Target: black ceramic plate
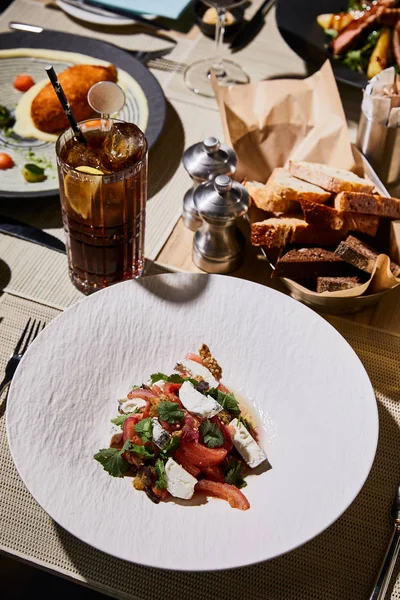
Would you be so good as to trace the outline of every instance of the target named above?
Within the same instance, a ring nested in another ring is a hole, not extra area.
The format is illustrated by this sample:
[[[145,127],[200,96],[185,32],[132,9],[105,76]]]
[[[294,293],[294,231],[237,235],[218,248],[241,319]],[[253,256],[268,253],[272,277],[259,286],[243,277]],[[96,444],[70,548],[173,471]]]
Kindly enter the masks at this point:
[[[146,67],[130,54],[115,46],[96,39],[48,30],[39,34],[24,32],[5,33],[0,35],[0,50],[23,48],[46,49],[78,53],[109,62],[127,73],[135,80],[142,90],[145,98],[143,102],[147,102],[148,118],[145,133],[150,149],[154,144],[162,131],[166,118],[166,100],[159,83]],[[25,184],[18,167],[0,172],[0,197],[39,197],[55,195],[58,190],[58,182],[54,166],[49,171],[49,176],[44,183]],[[43,59],[12,58],[5,61],[0,70],[0,78],[1,88],[0,93],[1,103],[12,109],[18,99],[12,85],[13,77],[18,73],[28,72],[33,68],[33,74],[38,73],[35,82],[45,78]],[[0,129],[0,149],[11,154],[18,165],[24,162],[23,155],[31,149],[45,160],[51,158],[54,165],[54,144],[37,140],[8,137]],[[127,102],[121,117],[128,121],[133,120],[140,110],[140,104],[135,95],[135,90],[127,90]],[[15,65],[9,61],[15,61]]]
[[[364,88],[368,79],[363,75],[347,68],[338,60],[332,58],[326,47],[329,40],[316,20],[318,14],[339,12],[347,10],[347,0],[341,0],[294,0],[277,0],[276,18],[278,27],[281,34],[290,47],[302,58],[314,68],[319,68],[327,58],[330,58],[334,73],[337,80],[358,88]]]

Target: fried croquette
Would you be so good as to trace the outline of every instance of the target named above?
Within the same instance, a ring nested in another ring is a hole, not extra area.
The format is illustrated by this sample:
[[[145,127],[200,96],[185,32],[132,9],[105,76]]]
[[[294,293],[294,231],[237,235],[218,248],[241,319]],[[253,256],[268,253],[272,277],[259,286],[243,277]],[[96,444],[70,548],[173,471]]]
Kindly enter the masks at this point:
[[[117,71],[115,65],[109,65],[108,67],[80,64],[68,68],[57,76],[70,104],[73,114],[78,122],[89,118],[94,114],[87,101],[87,93],[94,84],[101,81],[117,81]],[[58,133],[68,128],[69,124],[51,83],[49,83],[40,91],[34,99],[31,106],[31,117],[36,127],[40,130],[47,133]]]

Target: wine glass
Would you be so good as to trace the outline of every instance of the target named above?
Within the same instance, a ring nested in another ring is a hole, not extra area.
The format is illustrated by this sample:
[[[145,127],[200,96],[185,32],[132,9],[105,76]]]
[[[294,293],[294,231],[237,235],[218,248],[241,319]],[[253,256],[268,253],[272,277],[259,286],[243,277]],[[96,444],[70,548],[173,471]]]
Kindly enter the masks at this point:
[[[215,8],[217,12],[217,19],[215,35],[215,54],[214,58],[203,59],[194,63],[187,68],[184,74],[184,79],[187,86],[194,92],[203,96],[214,97],[210,76],[212,68],[220,85],[226,86],[236,84],[249,83],[249,77],[239,65],[230,60],[222,59],[221,52],[223,38],[225,30],[226,9],[234,8],[242,4],[247,0],[202,0],[207,6]]]

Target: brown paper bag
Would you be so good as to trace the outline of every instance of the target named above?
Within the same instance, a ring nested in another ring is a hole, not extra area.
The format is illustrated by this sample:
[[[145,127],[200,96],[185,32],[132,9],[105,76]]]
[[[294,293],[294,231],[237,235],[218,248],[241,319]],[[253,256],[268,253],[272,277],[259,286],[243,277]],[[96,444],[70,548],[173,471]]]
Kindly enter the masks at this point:
[[[225,142],[234,148],[238,156],[237,179],[255,180],[265,183],[274,168],[283,166],[290,160],[304,160],[323,163],[340,168],[351,169],[354,163],[350,145],[346,121],[342,105],[330,63],[326,61],[321,70],[304,80],[291,79],[271,80],[228,88],[219,86],[214,79],[214,88],[222,120],[224,130]]]

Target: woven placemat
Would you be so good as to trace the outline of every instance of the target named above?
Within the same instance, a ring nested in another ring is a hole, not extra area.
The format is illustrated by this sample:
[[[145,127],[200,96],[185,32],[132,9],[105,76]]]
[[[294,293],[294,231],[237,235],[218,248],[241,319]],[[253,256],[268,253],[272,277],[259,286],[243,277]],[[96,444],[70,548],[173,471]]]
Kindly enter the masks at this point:
[[[177,596],[182,600],[318,600],[351,600],[368,598],[390,534],[389,511],[394,491],[400,479],[400,376],[398,365],[400,350],[400,337],[357,325],[338,318],[329,318],[331,322],[350,343],[362,360],[369,374],[378,398],[381,431],[376,459],[371,473],[361,493],[342,517],[324,533],[298,550],[272,561],[237,570],[202,574],[164,571],[133,565],[108,556],[79,541],[53,522],[33,499],[16,472],[9,453],[5,431],[4,401],[0,413],[0,549],[11,554],[81,582],[116,598],[135,600],[174,600]],[[0,301],[0,370],[4,369],[7,360],[29,315],[48,321],[59,314],[57,310],[20,298],[5,294]],[[391,592],[392,599],[400,600],[400,582]],[[210,529],[210,539],[219,532]]]

